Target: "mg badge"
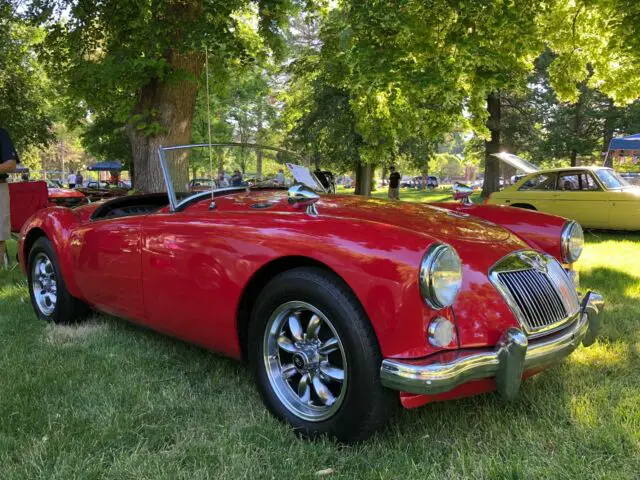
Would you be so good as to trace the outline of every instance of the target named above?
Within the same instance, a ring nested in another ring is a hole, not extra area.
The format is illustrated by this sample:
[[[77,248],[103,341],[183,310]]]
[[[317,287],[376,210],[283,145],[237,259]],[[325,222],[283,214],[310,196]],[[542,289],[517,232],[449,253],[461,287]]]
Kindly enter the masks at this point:
[[[543,273],[547,273],[547,266],[545,260],[541,256],[537,255],[530,254],[524,253],[520,253],[519,257],[522,261],[530,266],[530,267]]]

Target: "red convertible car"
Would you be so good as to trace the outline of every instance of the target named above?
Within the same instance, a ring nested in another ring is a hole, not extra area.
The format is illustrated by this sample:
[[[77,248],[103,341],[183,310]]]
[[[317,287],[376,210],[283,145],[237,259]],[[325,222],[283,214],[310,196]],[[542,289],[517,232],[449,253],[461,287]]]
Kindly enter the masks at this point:
[[[60,205],[58,206],[74,207],[87,202],[87,198],[82,192],[62,187],[58,184],[51,181],[47,181],[49,204],[51,206]]]
[[[57,207],[37,212],[22,229],[19,244],[20,263],[28,278],[32,304],[38,318],[63,323],[79,321],[90,308],[112,314],[226,355],[248,361],[263,401],[271,412],[306,437],[327,435],[345,442],[364,439],[383,423],[399,403],[406,408],[496,390],[507,399],[516,395],[523,380],[562,360],[580,346],[595,342],[605,301],[595,292],[578,295],[577,278],[571,267],[581,254],[584,239],[579,224],[555,216],[503,207],[456,203],[414,204],[350,196],[319,194],[301,183],[289,188],[229,188],[206,192],[176,195],[163,151],[159,152],[168,192],[118,198],[72,209]]]

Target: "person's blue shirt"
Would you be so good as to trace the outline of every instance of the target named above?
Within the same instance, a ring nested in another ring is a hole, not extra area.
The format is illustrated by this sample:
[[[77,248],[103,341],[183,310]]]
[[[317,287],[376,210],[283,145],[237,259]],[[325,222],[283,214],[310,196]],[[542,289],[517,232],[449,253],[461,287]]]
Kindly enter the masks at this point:
[[[0,129],[0,164],[11,160],[15,160],[18,165],[20,162],[19,157],[15,148],[7,131],[1,128]],[[9,176],[6,174],[0,174],[0,179],[6,180]]]

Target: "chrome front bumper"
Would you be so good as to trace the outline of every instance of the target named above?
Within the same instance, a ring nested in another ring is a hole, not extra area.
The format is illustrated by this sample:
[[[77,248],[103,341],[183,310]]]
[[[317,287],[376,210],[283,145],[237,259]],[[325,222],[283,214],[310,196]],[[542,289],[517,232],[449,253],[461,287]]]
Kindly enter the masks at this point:
[[[573,352],[581,343],[585,346],[591,345],[595,340],[599,332],[604,304],[604,298],[596,292],[588,292],[583,299],[581,310],[567,327],[555,333],[530,341],[522,330],[513,327],[504,332],[495,349],[461,350],[455,353],[455,358],[451,359],[451,352],[436,355],[423,362],[388,359],[383,360],[381,368],[381,382],[386,388],[417,394],[440,394],[473,380],[495,378],[497,391],[507,399],[513,398],[518,392],[524,371],[539,369],[559,362]]]

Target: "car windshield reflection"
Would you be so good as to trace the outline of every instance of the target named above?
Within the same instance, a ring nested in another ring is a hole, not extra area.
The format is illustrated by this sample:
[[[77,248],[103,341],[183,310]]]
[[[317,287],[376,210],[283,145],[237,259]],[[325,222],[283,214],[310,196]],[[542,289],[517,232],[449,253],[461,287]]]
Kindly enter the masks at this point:
[[[248,188],[271,187],[283,187],[293,182],[285,165],[290,163],[295,164],[307,163],[299,154],[279,147],[238,143],[215,143],[160,147],[158,151],[159,159],[166,188],[172,210],[199,198],[227,191],[231,192]],[[261,166],[262,174],[247,173],[257,165]]]
[[[611,169],[597,169],[596,173],[598,177],[604,186],[608,189],[616,189],[623,188],[631,186],[627,181],[616,172]]]

